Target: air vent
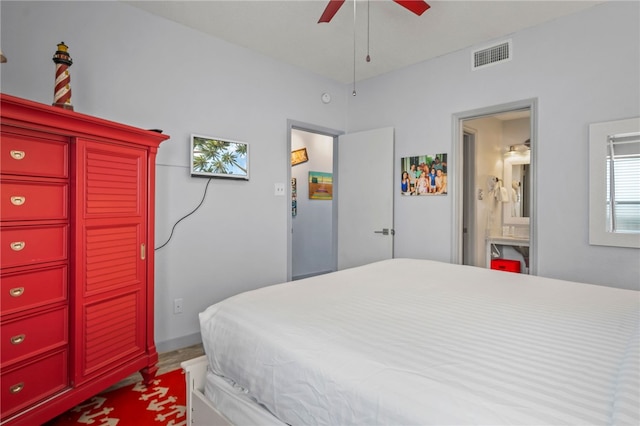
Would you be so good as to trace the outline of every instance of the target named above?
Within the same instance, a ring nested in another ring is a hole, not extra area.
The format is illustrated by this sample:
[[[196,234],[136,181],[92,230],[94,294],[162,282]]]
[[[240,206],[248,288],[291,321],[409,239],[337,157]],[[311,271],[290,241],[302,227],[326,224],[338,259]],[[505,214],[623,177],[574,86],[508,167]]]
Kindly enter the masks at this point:
[[[512,57],[512,42],[510,40],[472,52],[472,70],[473,70],[500,63],[510,61]]]

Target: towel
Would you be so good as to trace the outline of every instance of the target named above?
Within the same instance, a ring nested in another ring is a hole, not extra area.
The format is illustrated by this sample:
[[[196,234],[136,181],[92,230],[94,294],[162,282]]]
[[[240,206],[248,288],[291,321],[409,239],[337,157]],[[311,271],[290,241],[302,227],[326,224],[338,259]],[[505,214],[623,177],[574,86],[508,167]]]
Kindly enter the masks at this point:
[[[501,186],[499,189],[497,196],[498,201],[505,202],[509,202],[510,200],[508,193],[506,188]]]

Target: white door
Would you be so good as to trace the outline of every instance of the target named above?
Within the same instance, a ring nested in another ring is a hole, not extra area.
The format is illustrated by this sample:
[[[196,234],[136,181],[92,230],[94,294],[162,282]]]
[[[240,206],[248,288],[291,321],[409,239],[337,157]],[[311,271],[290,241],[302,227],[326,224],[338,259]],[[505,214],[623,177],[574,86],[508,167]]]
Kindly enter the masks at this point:
[[[394,128],[384,128],[339,136],[338,147],[338,173],[337,177],[338,217],[338,270],[344,269],[393,257],[393,199],[395,184],[398,180],[393,177],[394,151]]]

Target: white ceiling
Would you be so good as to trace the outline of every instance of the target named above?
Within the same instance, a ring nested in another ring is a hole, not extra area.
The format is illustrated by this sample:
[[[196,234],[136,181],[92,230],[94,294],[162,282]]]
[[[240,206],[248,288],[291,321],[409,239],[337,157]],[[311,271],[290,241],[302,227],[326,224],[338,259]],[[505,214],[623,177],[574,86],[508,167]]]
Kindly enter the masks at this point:
[[[468,0],[427,1],[432,7],[419,17],[390,0],[357,0],[356,5],[356,66],[355,79],[360,80],[376,76],[464,48],[477,46],[504,38],[517,31],[592,7],[605,1],[530,1],[522,0],[500,1]],[[329,23],[316,23],[329,0],[281,0],[137,1],[121,0],[136,7],[284,62],[298,66],[343,83],[354,81],[354,1],[348,0]],[[372,61],[367,63],[367,27],[369,28],[369,51]],[[367,10],[371,20],[367,24]]]

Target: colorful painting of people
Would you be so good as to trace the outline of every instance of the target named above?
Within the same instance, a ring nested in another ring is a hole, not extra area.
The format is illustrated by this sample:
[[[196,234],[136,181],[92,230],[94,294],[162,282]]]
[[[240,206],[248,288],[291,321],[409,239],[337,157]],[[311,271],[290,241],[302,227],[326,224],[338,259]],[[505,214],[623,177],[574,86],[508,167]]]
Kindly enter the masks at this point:
[[[401,195],[447,195],[447,154],[425,155],[401,158]]]

